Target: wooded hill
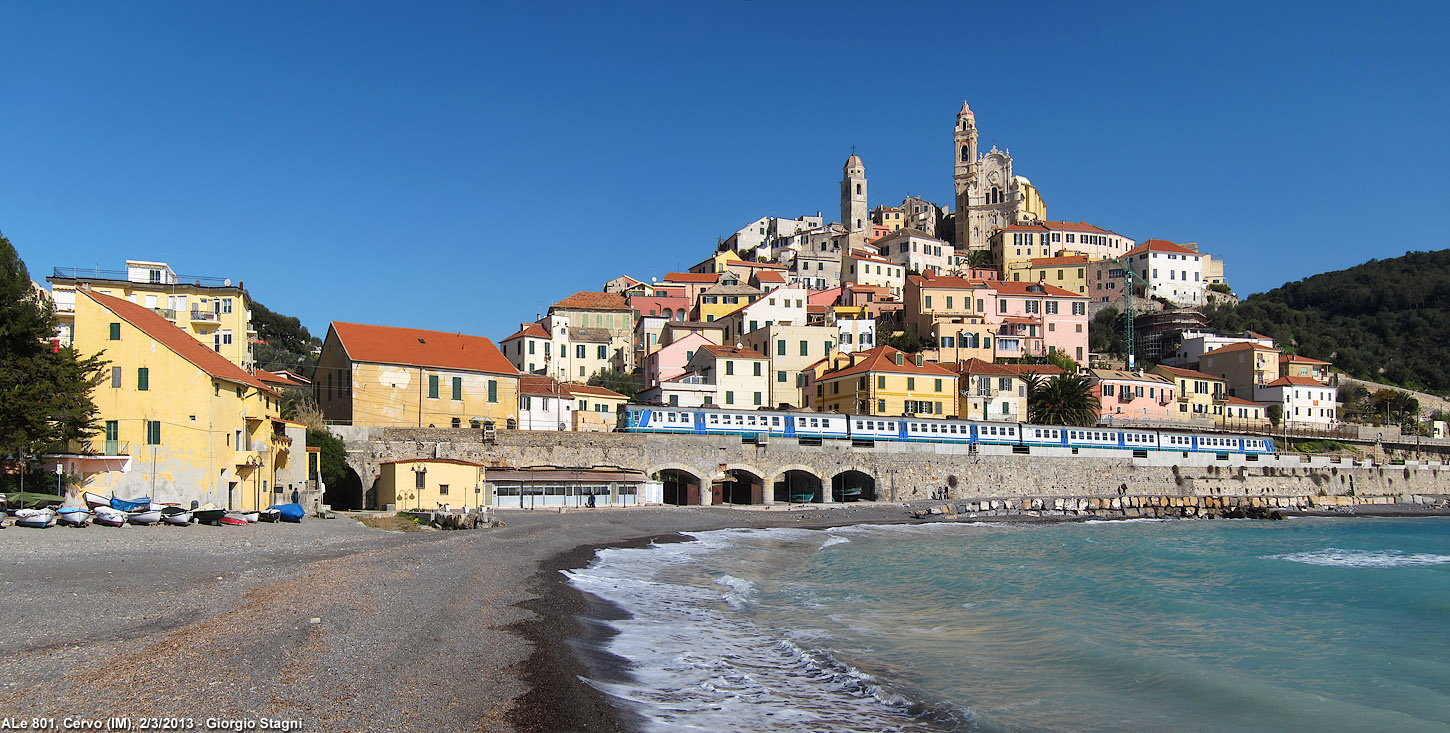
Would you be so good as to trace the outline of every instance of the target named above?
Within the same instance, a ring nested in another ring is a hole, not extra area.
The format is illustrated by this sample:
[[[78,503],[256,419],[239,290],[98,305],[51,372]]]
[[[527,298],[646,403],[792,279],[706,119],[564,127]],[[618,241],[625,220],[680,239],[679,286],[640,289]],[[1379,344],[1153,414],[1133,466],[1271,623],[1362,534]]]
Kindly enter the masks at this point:
[[[1273,337],[1277,345],[1288,352],[1332,362],[1335,368],[1359,378],[1440,394],[1450,393],[1450,249],[1431,252],[1410,252],[1396,259],[1373,260],[1352,268],[1320,274],[1251,296],[1236,306],[1211,308],[1205,312],[1212,329],[1222,332],[1254,331]]]

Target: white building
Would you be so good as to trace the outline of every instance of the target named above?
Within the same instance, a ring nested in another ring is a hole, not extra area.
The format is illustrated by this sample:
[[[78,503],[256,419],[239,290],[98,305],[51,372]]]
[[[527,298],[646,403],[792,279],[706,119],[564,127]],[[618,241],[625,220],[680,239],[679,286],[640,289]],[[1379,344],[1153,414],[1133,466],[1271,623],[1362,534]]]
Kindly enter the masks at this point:
[[[802,323],[776,322],[746,333],[741,338],[742,343],[751,349],[767,356],[769,360],[767,372],[769,398],[767,405],[776,409],[784,405],[795,407],[805,406],[803,394],[806,378],[803,369],[825,358],[836,348],[837,330],[831,326],[806,325]]]
[[[1149,239],[1126,253],[1133,269],[1148,285],[1147,296],[1164,298],[1178,305],[1202,305],[1204,301],[1204,291],[1207,284],[1203,277],[1203,261],[1206,256],[1185,247],[1165,240]]]
[[[1196,368],[1203,354],[1237,343],[1251,343],[1267,348],[1274,348],[1273,339],[1253,332],[1247,332],[1237,335],[1227,335],[1204,331],[1195,331],[1189,330],[1182,333],[1180,346],[1174,354],[1162,361],[1164,365],[1182,368]]]
[[[943,274],[950,268],[955,251],[951,245],[916,229],[904,228],[888,235],[872,243],[883,259],[902,265],[908,270],[917,272]]]
[[[1255,402],[1265,405],[1280,404],[1283,410],[1282,422],[1289,424],[1327,426],[1337,423],[1337,389],[1311,378],[1290,376],[1279,378],[1255,389]]]
[[[722,250],[752,252],[758,260],[764,260],[772,257],[771,247],[774,241],[783,238],[789,238],[801,231],[820,228],[823,224],[823,215],[819,212],[813,216],[802,216],[795,219],[787,219],[775,217],[764,217],[752,222],[728,237],[720,246]]]
[[[845,353],[850,353],[872,349],[877,345],[876,338],[876,320],[871,318],[837,318],[834,324],[838,333],[837,338],[838,350]]]
[[[864,250],[854,250],[842,255],[841,274],[842,283],[877,286],[887,288],[895,298],[900,299],[904,285],[906,267]]]
[[[747,303],[717,319],[725,327],[724,344],[738,341],[744,334],[778,323],[806,325],[808,291],[800,286],[787,286],[768,291],[753,302]]]

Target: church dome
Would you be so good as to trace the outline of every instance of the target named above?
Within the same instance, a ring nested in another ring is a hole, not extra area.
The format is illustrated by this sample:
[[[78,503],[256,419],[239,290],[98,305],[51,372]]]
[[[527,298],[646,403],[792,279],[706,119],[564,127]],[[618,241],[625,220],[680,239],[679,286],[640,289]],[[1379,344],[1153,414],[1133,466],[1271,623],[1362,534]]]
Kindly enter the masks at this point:
[[[959,116],[974,116],[974,114],[970,108],[966,100],[964,100],[962,107],[959,113]]]
[[[844,167],[848,168],[855,167],[864,167],[864,163],[860,157],[854,153],[847,159]]]

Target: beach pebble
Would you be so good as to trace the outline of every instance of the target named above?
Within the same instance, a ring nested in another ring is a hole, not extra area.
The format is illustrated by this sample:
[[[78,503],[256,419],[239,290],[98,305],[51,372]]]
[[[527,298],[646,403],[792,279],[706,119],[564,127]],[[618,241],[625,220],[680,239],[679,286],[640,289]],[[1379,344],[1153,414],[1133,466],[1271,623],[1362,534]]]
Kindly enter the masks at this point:
[[[313,617],[309,619],[309,624],[320,624],[322,620],[318,617]]]

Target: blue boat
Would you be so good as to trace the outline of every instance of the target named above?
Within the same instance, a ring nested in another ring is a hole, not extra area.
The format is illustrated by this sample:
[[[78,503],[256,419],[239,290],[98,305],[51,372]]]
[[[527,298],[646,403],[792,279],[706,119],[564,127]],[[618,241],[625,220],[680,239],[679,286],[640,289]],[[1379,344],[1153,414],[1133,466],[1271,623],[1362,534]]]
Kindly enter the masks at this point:
[[[133,500],[126,500],[113,497],[110,501],[112,508],[126,512],[149,509],[150,501],[150,497],[143,497]]]
[[[300,504],[292,503],[276,505],[267,508],[270,510],[274,509],[278,511],[282,521],[297,523],[300,522],[305,515],[305,510]]]

